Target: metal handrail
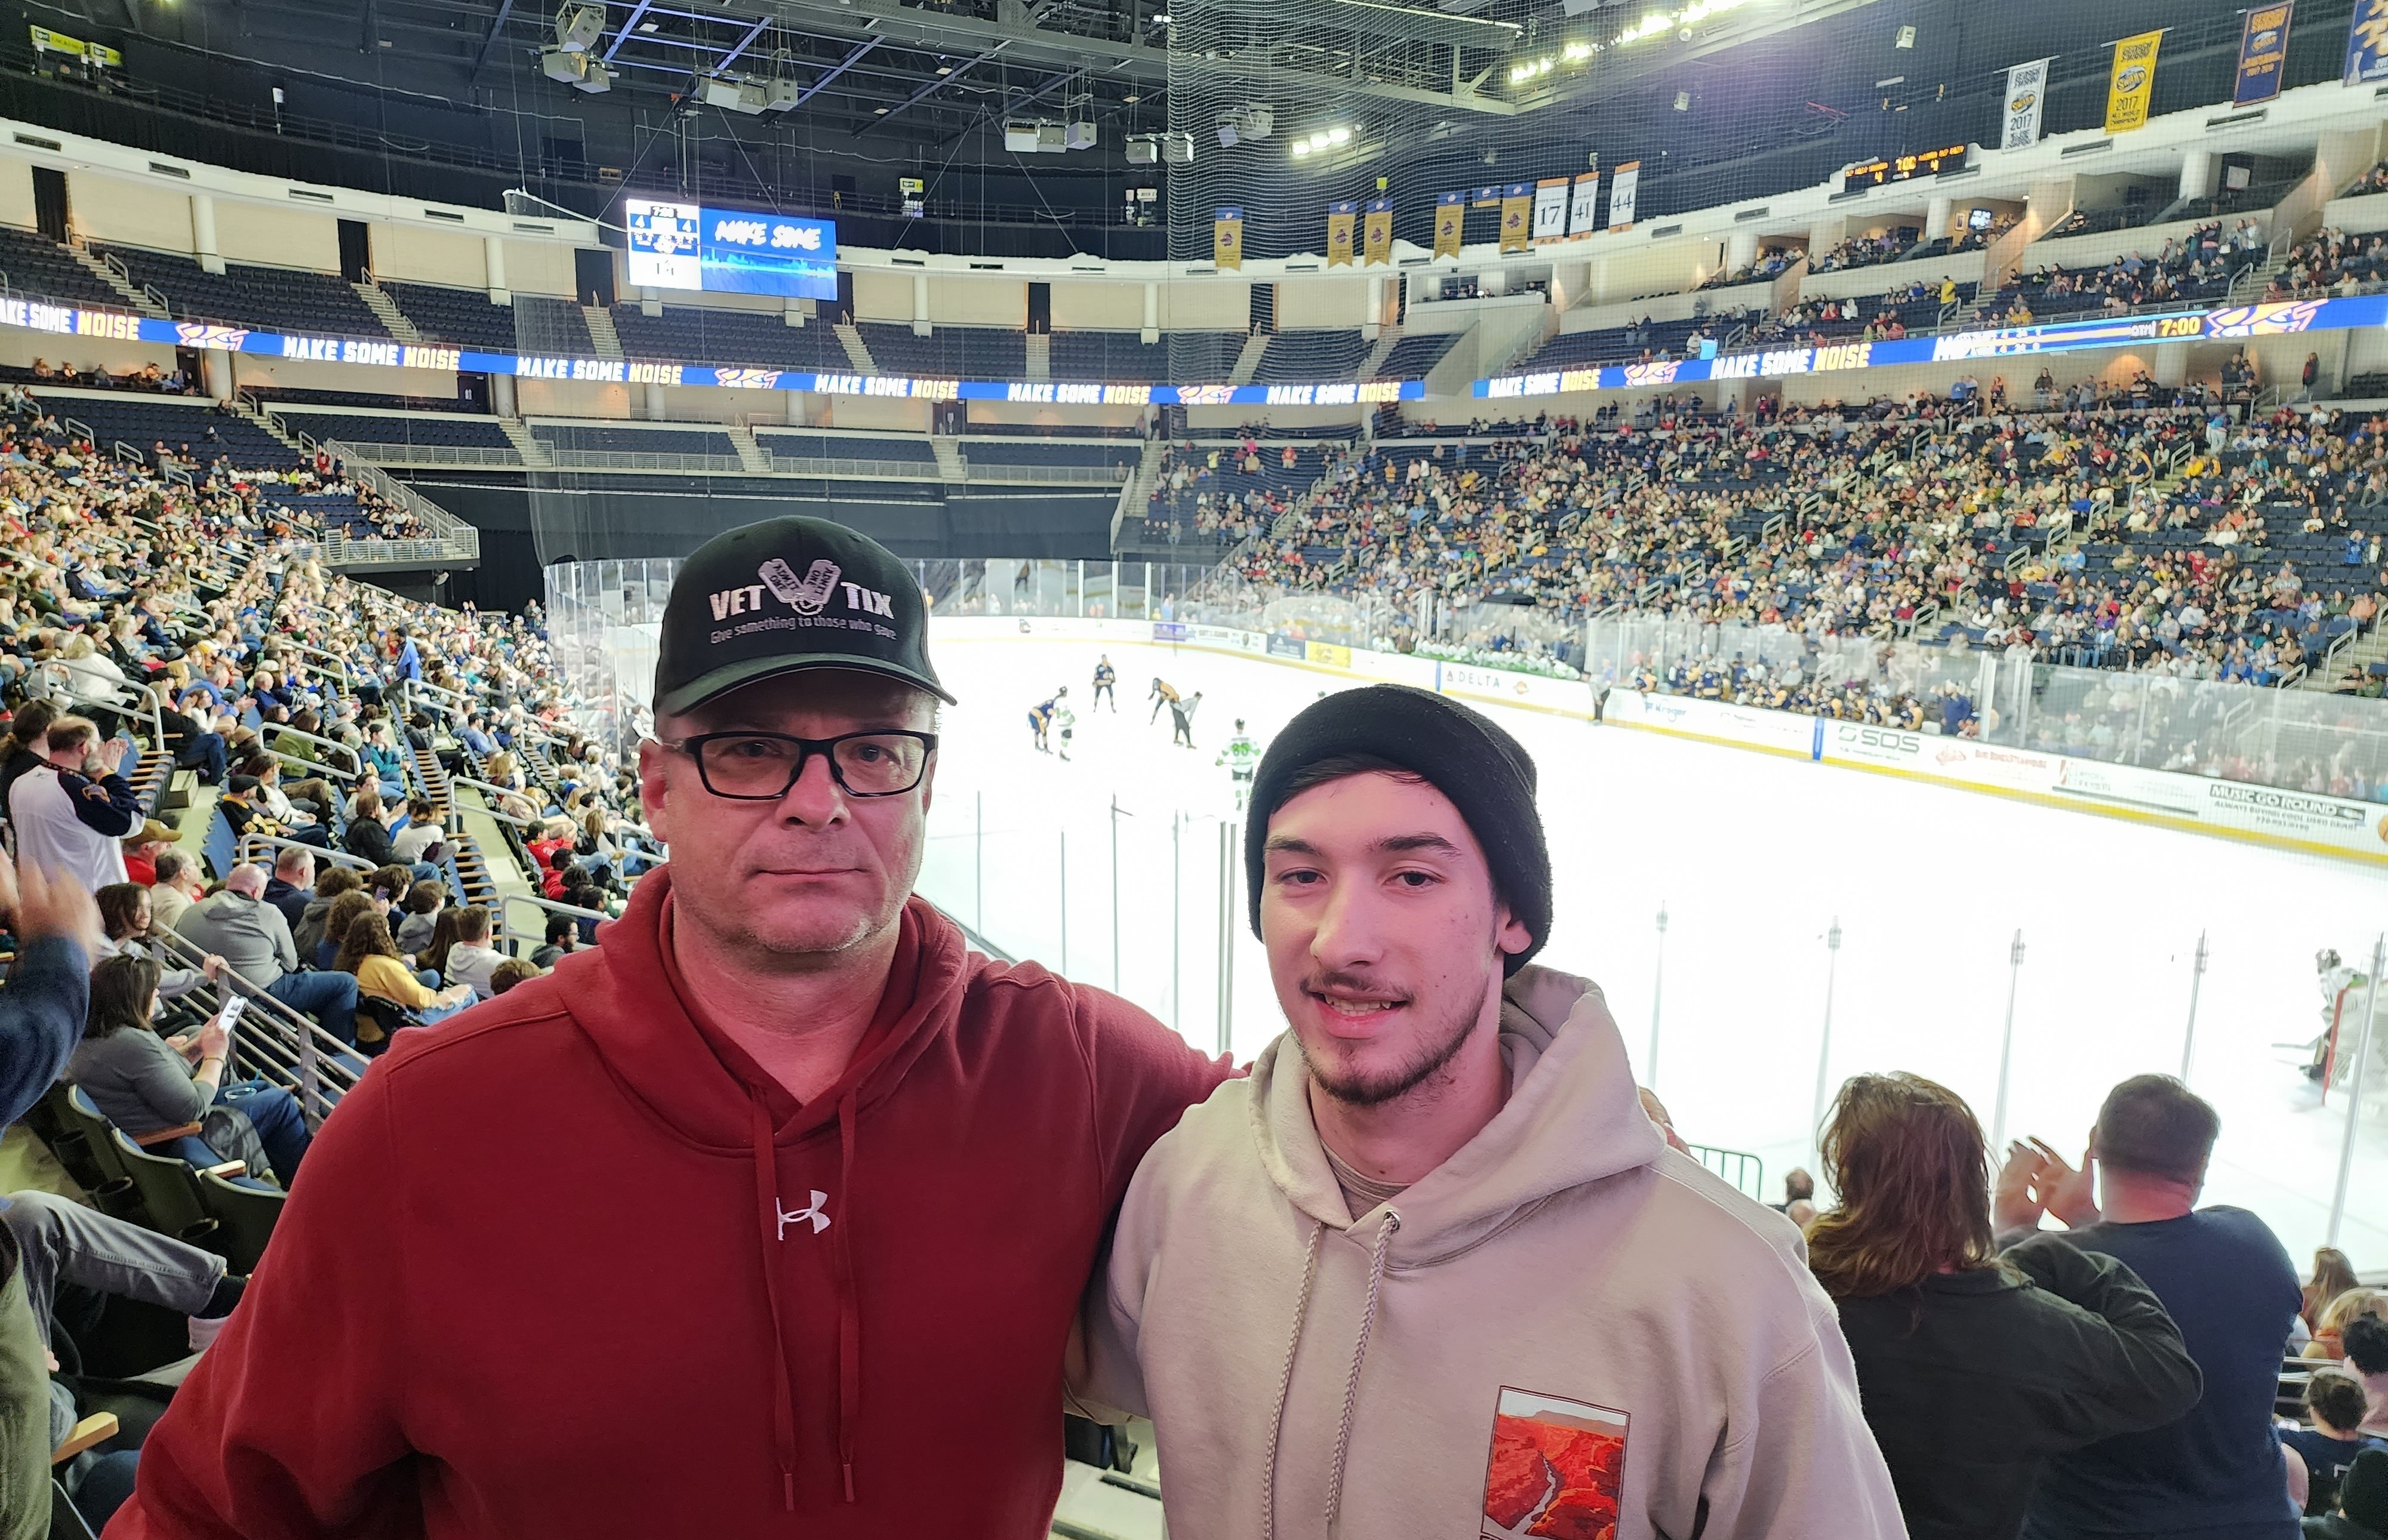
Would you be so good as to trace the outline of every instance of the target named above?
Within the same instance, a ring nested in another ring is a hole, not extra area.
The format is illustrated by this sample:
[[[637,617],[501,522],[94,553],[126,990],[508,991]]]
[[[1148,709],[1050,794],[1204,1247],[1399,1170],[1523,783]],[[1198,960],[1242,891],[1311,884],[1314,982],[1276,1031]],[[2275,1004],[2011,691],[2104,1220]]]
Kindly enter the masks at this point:
[[[487,781],[451,774],[448,778],[451,787],[461,786],[469,787],[502,797],[527,797],[527,793]],[[519,828],[538,828],[547,820],[537,817],[527,819],[506,813],[499,806],[486,805],[475,811],[486,812],[492,817]]]
[[[514,927],[506,917],[506,911],[514,904],[520,903],[533,905],[543,912],[595,920],[603,923],[611,921],[615,917],[608,913],[575,906],[530,893],[508,893],[501,897],[497,928],[498,933],[510,939],[545,940],[544,925],[536,932],[526,932]]]
[[[264,1038],[289,1056],[280,1059],[257,1058],[271,1067],[295,1069],[302,1114],[317,1128],[338,1095],[353,1089],[362,1071],[351,1067],[355,1051],[303,1015],[226,966],[215,982],[219,1008],[227,994],[236,994],[250,1002],[240,1030],[235,1033],[235,1058],[244,1045],[254,1051],[261,1035],[250,1023],[250,1017],[259,1017],[259,1027],[269,1020],[280,1029],[280,1039]],[[153,931],[148,938],[196,967],[203,964],[205,954],[177,931]]]
[[[276,637],[275,644],[294,648],[302,652],[329,661],[338,669],[344,681],[353,681],[354,675],[349,662],[340,655],[291,637]]]
[[[285,836],[250,832],[243,834],[235,847],[235,864],[253,864],[250,858],[269,848],[289,848],[305,850],[321,861],[369,872],[379,869],[372,861],[350,852],[316,845]]]
[[[323,771],[341,779],[352,781],[361,777],[362,771],[362,758],[360,751],[343,742],[284,725],[270,724],[277,740],[285,735],[336,750],[349,756],[352,767],[345,771],[274,749],[269,742],[266,751],[287,762]]]

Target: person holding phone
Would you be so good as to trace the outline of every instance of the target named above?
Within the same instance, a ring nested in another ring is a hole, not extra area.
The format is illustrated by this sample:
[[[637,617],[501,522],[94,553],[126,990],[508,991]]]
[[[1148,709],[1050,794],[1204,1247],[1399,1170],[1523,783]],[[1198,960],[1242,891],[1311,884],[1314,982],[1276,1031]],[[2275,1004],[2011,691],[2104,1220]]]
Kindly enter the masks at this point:
[[[311,1141],[298,1103],[287,1091],[260,1079],[227,1079],[232,1029],[245,1003],[237,999],[193,1033],[171,1041],[150,1029],[162,969],[149,957],[121,955],[103,959],[92,972],[90,1005],[83,1040],[69,1061],[68,1073],[101,1114],[132,1138],[198,1122],[215,1106],[235,1107],[248,1117],[277,1180],[288,1187]],[[153,1147],[200,1167],[234,1157],[196,1134]]]

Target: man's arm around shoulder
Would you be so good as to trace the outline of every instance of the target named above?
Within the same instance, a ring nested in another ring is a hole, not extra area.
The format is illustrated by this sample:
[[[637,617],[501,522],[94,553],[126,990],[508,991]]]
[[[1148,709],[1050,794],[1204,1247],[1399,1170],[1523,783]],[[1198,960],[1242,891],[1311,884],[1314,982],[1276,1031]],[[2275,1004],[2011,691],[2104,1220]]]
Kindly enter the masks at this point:
[[[1091,1084],[1097,1148],[1107,1206],[1117,1206],[1146,1151],[1177,1122],[1187,1108],[1201,1102],[1234,1072],[1227,1054],[1207,1059],[1172,1030],[1132,1004],[1096,989],[1069,985],[1076,1002],[1076,1030]]]

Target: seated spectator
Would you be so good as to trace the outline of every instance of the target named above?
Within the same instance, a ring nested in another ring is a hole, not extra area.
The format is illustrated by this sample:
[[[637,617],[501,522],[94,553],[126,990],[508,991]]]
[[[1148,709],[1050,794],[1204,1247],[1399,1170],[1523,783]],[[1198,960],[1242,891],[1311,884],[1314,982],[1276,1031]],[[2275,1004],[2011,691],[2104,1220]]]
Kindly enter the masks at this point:
[[[397,862],[411,865],[425,859],[425,852],[433,845],[440,842],[444,833],[434,804],[426,798],[413,797],[407,800],[406,807],[409,822],[392,839]]]
[[[108,1119],[133,1139],[205,1120],[214,1107],[236,1110],[253,1126],[275,1177],[287,1188],[311,1139],[297,1103],[288,1092],[260,1079],[226,1081],[228,1035],[219,1014],[188,1037],[168,1041],[151,1029],[162,969],[147,957],[116,956],[103,959],[92,973],[90,1012],[83,1042],[70,1060],[68,1075]],[[188,1135],[153,1148],[201,1166],[214,1166],[230,1157],[203,1136]]]
[[[1813,1176],[1803,1168],[1795,1168],[1786,1174],[1785,1180],[1785,1202],[1771,1205],[1780,1212],[1787,1212],[1793,1204],[1804,1202],[1813,1205],[1815,1187]]]
[[[2280,1442],[2297,1453],[2306,1475],[2308,1490],[2303,1511],[2308,1516],[2328,1514],[2335,1509],[2340,1483],[2348,1467],[2367,1449],[2388,1450],[2388,1443],[2360,1431],[2369,1411],[2363,1382],[2344,1371],[2326,1368],[2316,1370],[2308,1382],[2303,1402],[2313,1427],[2282,1429]]]
[[[178,849],[168,849],[155,859],[156,882],[151,886],[152,926],[171,929],[188,906],[205,894],[197,858]]]
[[[154,914],[151,889],[131,882],[106,886],[95,894],[106,938],[95,956],[129,955],[148,957],[158,962],[162,971],[158,991],[161,1000],[178,1000],[219,980],[226,961],[219,955],[207,955],[200,969],[178,966],[177,953],[153,940]]]
[[[337,965],[342,973],[353,974],[359,993],[390,1002],[431,1023],[444,1019],[476,1002],[474,990],[462,984],[436,991],[423,983],[406,965],[390,935],[386,919],[378,913],[368,911],[350,920]]]
[[[2365,1314],[2388,1320],[2388,1294],[2368,1287],[2358,1286],[2347,1289],[2330,1301],[2319,1313],[2311,1341],[2303,1351],[2303,1357],[2334,1362],[2344,1357],[2343,1331],[2349,1320]]]
[[[2220,1126],[2212,1107],[2168,1076],[2140,1075],[2117,1084],[2102,1104],[2082,1167],[2077,1171],[2040,1141],[2015,1146],[1999,1182],[1996,1205],[2001,1231],[2033,1229],[2044,1209],[2067,1224],[2063,1242],[2124,1262],[2153,1292],[2178,1328],[2203,1377],[2203,1395],[2189,1413],[2155,1430],[2113,1437],[2051,1460],[2032,1496],[2023,1533],[2030,1540],[2072,1540],[2076,1536],[2228,1534],[2253,1540],[2296,1534],[2297,1514],[2283,1480],[2283,1458],[2271,1420],[2282,1353],[2299,1304],[2299,1284],[2285,1252],[2262,1220],[2241,1208],[2194,1206]]]
[[[491,992],[493,996],[502,995],[520,982],[541,976],[544,970],[520,959],[509,958],[493,970],[491,976]]]
[[[295,935],[313,897],[312,889],[316,879],[316,861],[311,850],[286,846],[278,850],[264,896],[267,903],[281,912]]]
[[[571,916],[551,914],[545,924],[544,943],[531,953],[530,961],[534,966],[542,971],[553,969],[560,958],[578,949],[578,926]]]
[[[2354,1269],[2344,1252],[2332,1247],[2320,1247],[2316,1250],[2312,1278],[2303,1286],[2300,1314],[2309,1332],[2318,1332],[2322,1311],[2339,1295],[2358,1286],[2358,1281]]]
[[[2166,1425],[2196,1404],[2201,1380],[2180,1334],[2153,1294],[2126,1265],[2042,1236],[1998,1256],[1993,1247],[1986,1140],[1963,1100],[1930,1080],[1904,1074],[1858,1076],[1842,1086],[1822,1144],[1839,1205],[1818,1216],[1808,1231],[1810,1265],[1836,1305],[1856,1366],[1865,1415],[1888,1463],[1910,1534],[1921,1540],[2015,1536],[2043,1461],[2102,1439]]]
[[[375,863],[377,868],[397,865],[398,857],[387,826],[392,815],[386,811],[382,796],[370,789],[358,794],[350,813],[346,842],[349,852]]]
[[[476,904],[459,910],[457,924],[458,941],[444,959],[446,982],[469,987],[480,1000],[495,997],[491,980],[495,969],[507,960],[506,954],[491,946],[492,915],[487,907]]]
[[[336,973],[344,938],[357,915],[369,913],[387,914],[387,907],[374,891],[360,885],[338,895],[329,905],[323,922],[324,938],[319,943],[312,965],[320,970]]]
[[[295,941],[281,912],[263,902],[267,877],[260,866],[243,864],[227,874],[222,891],[190,906],[177,923],[176,931],[205,951],[223,955],[235,972],[284,1004],[312,1016],[332,1037],[354,1045],[355,980],[338,974],[302,970]]]
[[[440,916],[447,906],[450,891],[444,881],[423,880],[412,884],[404,902],[404,915],[395,929],[394,938],[401,953],[418,958],[430,945]]]
[[[2388,1323],[2370,1314],[2359,1314],[2345,1321],[2341,1330],[2344,1354],[2344,1368],[2361,1381],[2369,1399],[2369,1408],[2358,1431],[2372,1436],[2388,1436]]]
[[[2342,1478],[2337,1508],[2331,1514],[2305,1519],[2302,1528],[2305,1540],[2382,1540],[2388,1535],[2388,1451],[2367,1451],[2357,1457]]]
[[[336,900],[343,894],[362,890],[363,877],[352,867],[334,865],[320,870],[313,884],[313,895],[303,909],[300,920],[293,928],[294,942],[302,957],[313,960],[325,941],[325,919]],[[325,965],[313,962],[319,968]]]
[[[128,880],[146,888],[156,883],[155,859],[165,851],[175,846],[179,838],[176,830],[151,817],[123,841],[123,857]]]

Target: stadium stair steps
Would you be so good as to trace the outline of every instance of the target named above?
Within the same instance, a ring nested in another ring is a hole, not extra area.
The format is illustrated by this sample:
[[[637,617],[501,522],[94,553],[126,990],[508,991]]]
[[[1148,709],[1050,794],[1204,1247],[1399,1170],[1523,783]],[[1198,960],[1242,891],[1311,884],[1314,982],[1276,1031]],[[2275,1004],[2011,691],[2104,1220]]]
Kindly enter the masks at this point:
[[[773,468],[772,453],[759,444],[750,428],[743,423],[726,423],[722,431],[734,448],[742,468],[750,473],[769,474]]]
[[[850,322],[838,322],[833,329],[850,361],[857,370],[864,373],[874,374],[879,373],[879,368],[857,329]]]
[[[1384,326],[1378,342],[1362,362],[1354,378],[1363,382],[1376,379],[1379,371],[1403,336],[1399,326]]]
[[[2299,688],[2328,693],[2337,680],[2344,677],[2350,667],[2368,671],[2374,664],[2388,663],[2388,630],[2376,625],[2371,633],[2354,641],[2342,652],[2329,669],[2312,668],[2299,680]]]
[[[128,272],[94,255],[83,246],[70,245],[64,247],[68,254],[95,278],[107,284],[140,313],[160,319],[170,318],[171,311],[164,296],[152,287],[133,284]]]
[[[352,282],[350,286],[393,337],[402,343],[421,346],[426,340],[413,322],[400,311],[393,300],[373,282]]]
[[[1229,384],[1238,385],[1251,384],[1256,372],[1270,339],[1271,334],[1256,332],[1247,337],[1230,372]]]
[[[1043,382],[1050,379],[1050,335],[1044,333],[1030,333],[1025,339],[1025,352],[1024,373],[1027,380],[1033,382]]]
[[[950,435],[932,435],[930,444],[934,455],[940,481],[956,484],[966,482],[968,478],[968,463],[960,449],[959,438]]]
[[[626,356],[609,309],[600,307],[583,305],[581,309],[594,349],[599,358],[608,360],[623,360]]]
[[[498,423],[512,444],[526,467],[531,469],[552,469],[555,462],[549,446],[531,433],[527,424],[517,418],[499,418]]]
[[[253,398],[236,396],[233,401],[234,410],[243,418],[269,435],[296,453],[307,453],[279,417],[269,411],[260,410],[252,405]]]
[[[1122,548],[1124,534],[1132,520],[1136,523],[1137,536],[1141,534],[1160,473],[1166,444],[1158,439],[1148,439],[1144,444],[1139,463],[1122,489],[1111,525],[1111,544],[1115,553]]]

